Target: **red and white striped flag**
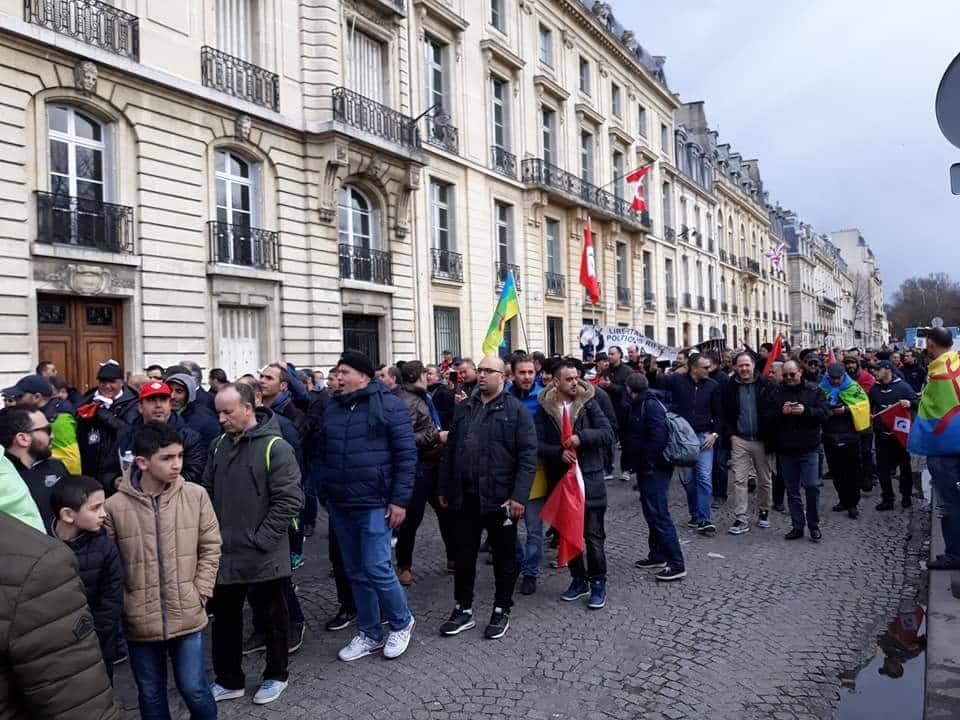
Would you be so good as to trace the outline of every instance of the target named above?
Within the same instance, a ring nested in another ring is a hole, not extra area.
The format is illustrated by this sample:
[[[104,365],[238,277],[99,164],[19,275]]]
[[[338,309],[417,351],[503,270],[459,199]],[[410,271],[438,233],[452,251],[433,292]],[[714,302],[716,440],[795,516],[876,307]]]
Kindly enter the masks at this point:
[[[558,531],[559,539],[557,562],[559,566],[564,566],[584,552],[585,484],[577,460],[569,467],[563,477],[551,493],[541,512],[541,518]],[[561,444],[565,443],[573,434],[569,415],[565,406],[562,413]]]
[[[653,165],[648,165],[642,167],[627,175],[625,179],[627,183],[633,190],[632,209],[638,212],[645,211],[647,208],[644,193],[643,184],[643,180],[650,170]]]

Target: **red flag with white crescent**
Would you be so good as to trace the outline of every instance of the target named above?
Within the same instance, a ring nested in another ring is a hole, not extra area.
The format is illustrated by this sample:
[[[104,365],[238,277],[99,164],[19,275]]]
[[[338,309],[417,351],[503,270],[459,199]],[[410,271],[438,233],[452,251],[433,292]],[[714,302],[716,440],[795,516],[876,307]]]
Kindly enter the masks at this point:
[[[595,305],[599,303],[600,292],[596,270],[596,260],[594,250],[590,219],[588,216],[584,236],[584,247],[581,260],[580,275],[580,284],[585,287],[589,295],[591,303]]]
[[[550,495],[541,512],[541,518],[557,530],[559,538],[557,562],[562,567],[584,552],[585,486],[579,464],[575,459]],[[565,405],[562,413],[561,444],[565,443],[573,434],[570,419]]]
[[[642,167],[627,175],[625,179],[627,184],[633,190],[632,201],[632,209],[638,212],[644,212],[647,208],[644,192],[643,180],[650,170],[653,165],[648,165]]]
[[[893,433],[904,448],[906,448],[912,424],[912,414],[910,409],[902,406],[898,403],[889,407],[877,414],[888,429]]]

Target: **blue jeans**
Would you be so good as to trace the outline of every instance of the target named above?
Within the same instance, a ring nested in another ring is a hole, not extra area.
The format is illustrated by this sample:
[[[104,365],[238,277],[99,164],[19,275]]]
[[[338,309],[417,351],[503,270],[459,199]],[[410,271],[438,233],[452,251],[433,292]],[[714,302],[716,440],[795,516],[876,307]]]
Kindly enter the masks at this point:
[[[672,570],[684,569],[684,560],[675,527],[669,512],[669,487],[672,473],[668,471],[656,470],[651,475],[638,475],[638,482],[642,510],[649,529],[649,556],[651,560],[666,562]]]
[[[143,643],[128,641],[128,653],[132,671],[137,685],[140,716],[143,720],[171,720],[167,694],[167,655],[171,657],[175,683],[190,713],[191,720],[214,720],[217,716],[217,707],[210,690],[205,673],[205,660],[203,631],[194,633],[169,640]]]
[[[945,560],[954,563],[960,563],[960,486],[960,455],[950,455],[948,456],[927,456],[927,464],[935,494],[936,507],[941,517],[941,526],[945,544]]]
[[[689,512],[691,517],[699,523],[711,521],[712,481],[714,449],[710,448],[701,448],[700,455],[696,466],[682,470],[685,478]],[[702,445],[707,433],[698,433],[697,435]]]
[[[788,502],[793,528],[803,530],[805,526],[812,530],[819,528],[819,518],[818,507],[820,491],[819,464],[819,451],[815,450],[799,455],[778,455]],[[800,492],[802,486],[805,492],[806,512]]]
[[[391,561],[391,543],[392,531],[385,517],[386,507],[360,510],[343,510],[331,505],[327,507],[342,554],[345,569],[350,581],[357,609],[357,628],[369,638],[377,642],[384,640],[381,619],[388,621],[391,630],[397,631],[406,627],[411,618],[405,593],[399,583]]]
[[[522,576],[537,577],[544,554],[544,540],[543,525],[540,517],[546,498],[541,498],[527,501],[523,518],[526,530],[525,544],[521,546],[520,569]]]

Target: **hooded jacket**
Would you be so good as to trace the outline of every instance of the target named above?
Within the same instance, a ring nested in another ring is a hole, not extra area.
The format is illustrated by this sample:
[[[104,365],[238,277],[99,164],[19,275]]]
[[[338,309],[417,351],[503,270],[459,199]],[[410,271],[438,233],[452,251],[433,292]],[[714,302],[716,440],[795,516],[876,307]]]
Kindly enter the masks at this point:
[[[198,402],[198,389],[194,376],[184,373],[178,373],[168,377],[167,382],[173,381],[182,384],[187,390],[188,402],[176,412],[181,417],[188,428],[198,433],[202,442],[202,449],[205,456],[213,441],[221,434],[222,430],[215,411],[202,402]],[[213,394],[207,394],[213,399]]]
[[[117,446],[118,438],[139,416],[137,395],[125,384],[121,393],[113,402],[109,409],[101,405],[95,409],[92,417],[84,419],[81,412],[84,406],[92,402],[97,391],[95,387],[83,397],[78,409],[77,438],[81,455],[83,473],[98,480],[109,495],[114,490],[114,480],[118,474],[114,471],[118,464]]]
[[[652,391],[648,390],[639,394],[631,401],[626,425],[624,429],[622,446],[623,450],[621,462],[624,468],[641,476],[657,471],[672,472],[674,466],[666,461],[664,454],[668,441],[668,434],[665,408]]]
[[[225,585],[261,582],[291,576],[289,540],[287,530],[291,521],[299,512],[303,503],[300,471],[293,449],[282,439],[277,419],[268,408],[256,408],[256,425],[242,433],[222,435],[212,444],[202,483],[208,492],[218,519],[223,543],[223,549],[217,583]]]
[[[113,693],[102,659],[94,624],[77,571],[77,561],[70,549],[59,540],[44,535],[0,511],[0,555],[5,559],[0,565],[0,720],[35,720],[39,718],[81,718],[85,720],[120,720],[123,714],[113,698]]]
[[[439,440],[439,431],[433,418],[426,400],[427,391],[412,384],[404,384],[397,394],[407,407],[413,428],[419,463],[424,464],[434,465],[441,459],[443,450]]]
[[[591,508],[601,508],[606,506],[606,492],[604,480],[604,466],[608,449],[615,441],[614,431],[595,398],[595,387],[580,379],[569,412],[569,417],[573,433],[579,437],[581,444],[576,450],[577,460],[585,485],[586,507]],[[553,386],[541,392],[540,403],[535,419],[538,441],[538,455],[544,461],[548,486],[552,490],[571,466],[563,461],[562,428],[563,399],[558,388]]]
[[[208,624],[204,606],[213,593],[221,551],[221,538],[216,517],[207,494],[202,488],[179,477],[154,498],[144,492],[140,485],[140,471],[134,471],[129,480],[124,480],[114,495],[106,503],[106,531],[115,541],[123,564],[125,577],[124,616],[126,635],[129,640],[139,642],[165,641],[201,630]]]

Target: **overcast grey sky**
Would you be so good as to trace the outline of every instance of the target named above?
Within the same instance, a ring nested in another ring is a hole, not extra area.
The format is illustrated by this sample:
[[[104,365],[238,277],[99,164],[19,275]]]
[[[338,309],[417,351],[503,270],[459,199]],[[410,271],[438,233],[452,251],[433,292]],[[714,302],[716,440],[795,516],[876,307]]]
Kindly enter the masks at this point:
[[[960,152],[941,135],[933,110],[936,90],[944,70],[960,49],[960,3],[956,0],[915,0],[907,6],[890,0],[624,0],[612,0],[615,15],[653,55],[665,55],[668,83],[685,100],[705,99],[708,122],[746,158],[759,158],[762,176],[771,197],[823,232],[858,226],[879,259],[888,300],[904,278],[944,270],[960,281],[960,235],[957,231],[960,199],[949,194],[948,165],[960,161]]]

